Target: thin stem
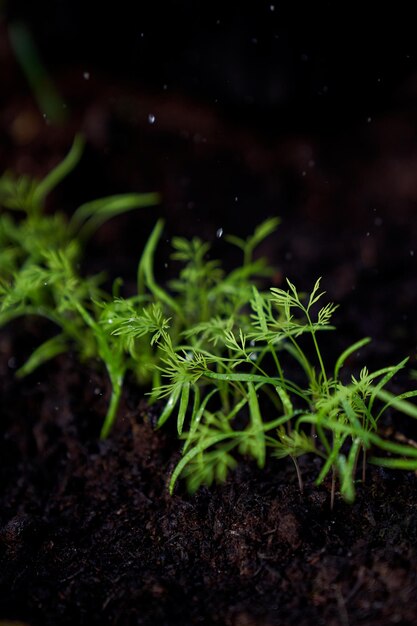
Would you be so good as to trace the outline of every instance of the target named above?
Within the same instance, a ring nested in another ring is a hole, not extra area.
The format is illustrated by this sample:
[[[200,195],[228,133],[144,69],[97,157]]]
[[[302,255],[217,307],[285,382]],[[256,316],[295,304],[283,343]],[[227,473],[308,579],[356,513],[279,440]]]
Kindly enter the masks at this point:
[[[335,467],[333,467],[332,474],[331,492],[330,507],[331,511],[333,511],[334,507],[335,496],[336,482],[336,472]]]
[[[52,170],[44,178],[38,185],[34,193],[33,198],[34,205],[36,208],[40,207],[44,199],[49,193],[54,188],[73,170],[81,158],[85,143],[85,141],[82,135],[76,135],[70,150],[64,159]]]
[[[365,484],[366,476],[366,461],[367,455],[366,450],[363,446],[362,452],[363,450],[362,465],[362,483]]]
[[[315,331],[312,326],[312,321],[309,314],[306,309],[306,314],[308,322],[311,327],[311,334],[314,345],[318,359],[324,383],[327,391],[328,391],[328,380],[321,353],[318,344],[316,337]]]
[[[300,492],[303,495],[304,485],[302,477],[297,458],[293,456],[291,456],[291,458],[294,464],[296,470],[298,481]]]
[[[121,377],[115,382],[112,381],[112,390],[110,402],[106,417],[100,433],[100,439],[106,439],[115,421],[120,401],[122,389],[122,384],[123,378]]]
[[[310,381],[313,377],[312,368],[307,359],[304,353],[295,339],[291,335],[288,337],[295,348],[297,355],[292,352],[292,356],[297,359],[298,354],[298,361],[303,368]]]

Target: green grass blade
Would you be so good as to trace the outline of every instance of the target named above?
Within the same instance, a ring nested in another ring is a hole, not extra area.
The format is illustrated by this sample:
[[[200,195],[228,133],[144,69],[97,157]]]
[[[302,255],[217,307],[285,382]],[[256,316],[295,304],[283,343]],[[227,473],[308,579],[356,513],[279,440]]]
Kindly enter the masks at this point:
[[[41,113],[46,116],[48,121],[54,123],[59,124],[65,121],[66,117],[66,109],[64,103],[43,64],[37,50],[30,32],[24,23],[18,22],[9,25],[9,33],[10,39],[15,55],[19,62],[32,90]]]
[[[157,205],[160,201],[160,197],[158,193],[132,193],[130,194],[122,194],[110,196],[94,200],[83,204],[75,211],[70,221],[69,226],[71,232],[75,234],[84,242],[103,224],[110,219],[114,217],[135,209]]]
[[[253,435],[257,445],[251,450],[253,455],[256,459],[260,468],[264,467],[266,450],[265,445],[265,438],[263,426],[263,421],[261,415],[256,391],[253,383],[248,383],[248,390],[249,392],[248,399],[251,421],[251,427],[250,431]]]
[[[199,399],[200,393],[197,394],[198,387],[194,385],[195,391],[195,399],[192,418],[189,432],[187,434],[187,438],[184,445],[183,452],[184,454],[192,443],[194,441],[197,430],[206,409],[207,405],[211,398],[215,393],[218,393],[218,389],[213,389],[210,393],[205,396],[204,400],[199,405]]]
[[[320,485],[323,481],[331,469],[336,465],[339,453],[343,443],[344,439],[339,439],[333,442],[333,447],[320,472],[318,477],[315,482],[316,485]]]
[[[398,455],[411,457],[417,459],[417,447],[410,445],[395,442],[383,439],[378,435],[371,433],[370,432],[369,437],[370,442],[379,448],[387,452],[393,453]]]
[[[60,334],[46,341],[34,350],[23,366],[21,366],[16,372],[16,374],[20,379],[30,374],[41,365],[54,358],[60,354],[66,352],[68,349],[68,342],[67,338],[64,334]]]
[[[50,172],[46,176],[37,186],[33,195],[34,206],[37,207],[41,206],[45,198],[75,167],[78,163],[82,155],[85,143],[85,140],[82,135],[76,135],[70,150],[64,159]]]
[[[170,480],[169,487],[169,492],[172,496],[176,481],[185,467],[194,457],[220,442],[230,438],[230,433],[215,435],[204,440],[204,442],[192,448],[188,453],[184,455],[175,468]]]
[[[372,339],[367,337],[363,339],[356,342],[345,350],[339,357],[336,362],[334,370],[334,379],[338,381],[340,370],[343,366],[345,362],[352,353],[358,350],[369,343]]]
[[[410,459],[405,459],[377,457],[373,456],[367,461],[371,464],[392,469],[406,470],[413,471],[417,470],[417,459],[414,460]]]
[[[108,410],[105,418],[103,426],[100,433],[100,438],[103,439],[107,438],[113,426],[117,416],[117,411],[119,406],[122,390],[123,378],[116,381],[112,380],[112,390],[111,397]]]
[[[384,408],[384,409],[390,406],[413,418],[417,418],[417,406],[403,399],[405,397],[412,397],[417,395],[417,392],[408,392],[406,396],[405,395],[397,396],[388,391],[384,389],[378,389],[378,387],[374,387],[373,390],[374,395],[387,403]]]
[[[352,406],[346,398],[342,398],[341,403],[345,413],[352,427],[356,433],[361,431],[362,427]]]
[[[387,384],[405,365],[408,360],[408,357],[396,365],[390,367],[384,368],[376,372],[369,374],[369,379],[371,380],[377,377],[377,376],[385,374],[381,380],[377,384],[372,386],[372,391],[370,399],[368,405],[370,411],[372,411],[373,405],[376,397],[381,397],[380,392],[384,393],[388,393],[383,389]]]
[[[183,318],[183,313],[178,303],[163,289],[156,283],[154,276],[154,256],[157,245],[161,237],[164,226],[164,222],[161,218],[157,222],[147,242],[138,266],[137,279],[137,289],[139,295],[144,294],[147,287],[155,297],[168,306],[171,310],[176,312],[182,320]]]
[[[173,391],[169,397],[161,414],[159,418],[158,417],[158,422],[157,427],[160,428],[168,419],[172,413],[175,407],[180,396],[181,391],[181,387],[175,387]]]
[[[190,391],[190,384],[191,383],[187,382],[182,385],[180,400],[180,403],[177,421],[177,427],[178,435],[181,435],[182,433],[185,417],[188,406]]]
[[[344,500],[349,503],[353,502],[355,498],[355,478],[354,473],[356,464],[357,456],[359,452],[361,444],[360,440],[356,439],[352,444],[349,452],[348,459],[343,455],[339,455],[337,465],[339,473],[341,486],[340,487],[341,493]]]
[[[284,388],[280,386],[276,386],[275,388],[278,395],[280,399],[284,412],[285,416],[292,416],[294,412],[293,405],[290,398],[288,394]]]

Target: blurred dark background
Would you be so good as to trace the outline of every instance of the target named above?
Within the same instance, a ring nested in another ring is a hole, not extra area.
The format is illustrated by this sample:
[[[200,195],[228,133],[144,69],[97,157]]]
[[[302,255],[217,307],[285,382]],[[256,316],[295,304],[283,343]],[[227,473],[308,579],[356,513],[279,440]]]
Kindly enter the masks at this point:
[[[54,201],[69,212],[82,201],[112,192],[160,190],[163,200],[160,208],[129,215],[100,230],[91,247],[91,268],[101,269],[110,254],[115,274],[134,275],[135,262],[157,216],[165,216],[167,239],[174,234],[196,235],[212,240],[216,252],[227,257],[226,247],[215,235],[220,230],[245,235],[266,216],[278,214],[284,219],[278,235],[263,250],[281,269],[281,278],[287,275],[307,286],[320,274],[331,297],[343,302],[355,338],[366,333],[377,337],[388,352],[393,341],[401,340],[408,353],[415,347],[417,332],[413,314],[417,301],[416,269],[417,247],[417,37],[410,3],[302,2],[194,2],[190,0],[146,3],[121,1],[109,5],[65,0],[37,3],[17,0],[3,2],[0,23],[0,60],[2,69],[0,99],[0,170],[8,167],[41,175],[65,153],[75,132],[82,129],[89,144],[82,163],[57,193]],[[61,98],[66,120],[58,125],[40,109],[10,40],[11,29],[23,24],[31,36],[42,62]]]
[[[250,1],[246,3],[230,2],[194,2],[190,0],[146,3],[123,0],[117,3],[87,3],[80,0],[46,0],[41,3],[14,0],[5,4],[4,14],[9,22],[21,21],[29,26],[48,68],[55,74],[78,65],[155,91],[166,90],[185,93],[218,107],[239,119],[249,120],[273,136],[291,129],[326,132],[385,111],[407,95],[407,90],[415,80],[417,43],[410,2],[395,4],[321,1],[311,2]]]

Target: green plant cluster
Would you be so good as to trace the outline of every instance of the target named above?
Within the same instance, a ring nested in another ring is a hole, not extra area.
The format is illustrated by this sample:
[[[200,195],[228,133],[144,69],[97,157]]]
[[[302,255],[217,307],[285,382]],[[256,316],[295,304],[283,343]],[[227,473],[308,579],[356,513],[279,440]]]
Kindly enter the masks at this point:
[[[109,197],[81,205],[69,221],[60,213],[48,214],[45,210],[45,197],[80,159],[83,141],[77,137],[69,154],[42,182],[5,174],[0,180],[0,327],[23,315],[38,315],[53,321],[60,331],[36,349],[16,374],[23,376],[67,349],[77,350],[82,359],[99,359],[108,372],[112,393],[100,436],[107,437],[115,420],[127,371],[133,373],[140,386],[149,390],[149,400],[161,407],[158,426],[175,417],[179,437],[184,440],[182,457],[170,478],[171,493],[179,476],[185,478],[190,492],[217,480],[222,482],[241,456],[252,458],[263,468],[268,452],[277,458],[290,457],[294,463],[301,491],[304,486],[297,458],[309,454],[321,458],[321,468],[315,484],[331,479],[333,500],[337,483],[344,499],[350,503],[355,498],[355,487],[361,455],[364,470],[366,461],[397,469],[417,469],[417,447],[383,438],[378,425],[385,411],[391,408],[417,419],[417,408],[409,399],[417,395],[417,390],[394,396],[386,387],[408,360],[370,373],[366,367],[348,380],[343,371],[344,362],[370,341],[367,337],[348,347],[330,367],[325,361],[320,345],[320,333],[335,330],[331,323],[336,306],[330,302],[323,305],[319,278],[309,294],[302,294],[288,279],[286,289],[274,288],[264,292],[260,287],[274,272],[264,259],[255,259],[256,248],[279,226],[277,217],[263,222],[247,240],[232,236],[225,238],[240,251],[243,262],[229,273],[210,254],[210,244],[197,239],[173,238],[171,260],[179,265],[178,276],[164,287],[155,278],[154,259],[164,226],[162,219],[155,224],[138,264],[136,294],[124,298],[120,294],[121,281],[116,281],[111,294],[102,289],[102,276],[83,277],[79,270],[84,242],[103,222],[123,212],[158,202],[157,194],[131,194]]]

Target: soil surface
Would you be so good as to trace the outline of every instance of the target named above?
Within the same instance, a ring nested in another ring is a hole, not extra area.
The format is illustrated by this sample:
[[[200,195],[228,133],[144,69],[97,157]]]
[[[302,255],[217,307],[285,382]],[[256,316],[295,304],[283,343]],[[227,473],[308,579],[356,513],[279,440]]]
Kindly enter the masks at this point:
[[[225,484],[187,496],[181,484],[172,498],[166,488],[181,449],[173,431],[154,431],[155,416],[132,381],[127,385],[115,430],[104,443],[97,438],[109,396],[108,379],[91,364],[79,365],[69,353],[21,381],[13,375],[31,351],[53,328],[36,320],[20,320],[0,330],[0,625],[17,620],[26,626],[111,624],[121,626],[280,626],[417,625],[417,532],[416,475],[369,468],[352,507],[336,496],[335,508],[330,510],[330,485],[313,486],[318,469],[309,458],[301,462],[306,491],[300,494],[291,462],[269,460],[264,472],[243,461]],[[409,356],[411,367],[416,367],[417,249],[415,88],[405,84],[397,101],[370,122],[351,120],[326,136],[291,128],[272,137],[253,123],[183,94],[141,89],[92,74],[87,81],[82,66],[55,78],[71,113],[66,125],[56,128],[41,117],[3,39],[0,35],[0,60],[4,62],[6,88],[0,95],[0,167],[41,176],[64,155],[75,132],[81,128],[88,139],[87,153],[76,172],[54,192],[50,205],[69,212],[87,199],[124,191],[161,191],[162,207],[124,216],[101,229],[88,247],[85,272],[107,270],[110,279],[122,274],[128,293],[141,249],[157,217],[166,218],[166,235],[198,235],[213,242],[213,255],[235,262],[226,244],[215,236],[218,229],[245,236],[265,217],[278,214],[284,219],[277,236],[264,243],[262,251],[279,269],[275,283],[284,284],[285,275],[307,290],[320,274],[330,298],[342,304],[335,319],[340,330],[326,345],[326,358],[339,354],[350,342],[369,335],[375,340],[350,367],[380,368]],[[394,434],[417,440],[416,426],[391,414],[389,426]],[[167,263],[168,245],[162,245],[158,261],[161,282],[174,270]],[[410,385],[406,378],[395,381],[397,392]]]
[[[126,396],[117,426],[108,441],[98,442],[97,398],[106,393],[101,378],[65,357],[52,367],[46,367],[29,381],[17,383],[2,361],[1,393],[2,397],[0,568],[0,615],[32,625],[81,624],[159,625],[210,624],[241,626],[391,624],[417,624],[417,513],[415,476],[369,468],[365,485],[359,486],[356,503],[349,507],[338,498],[331,512],[328,485],[319,489],[312,485],[314,466],[304,461],[302,468],[307,487],[301,496],[292,465],[270,461],[264,473],[245,463],[221,486],[201,490],[192,498],[180,491],[172,497],[167,494],[167,481],[173,464],[179,456],[174,434],[153,431],[147,406]],[[8,351],[2,335],[2,352]]]

